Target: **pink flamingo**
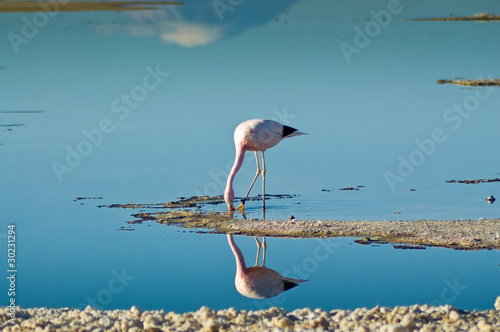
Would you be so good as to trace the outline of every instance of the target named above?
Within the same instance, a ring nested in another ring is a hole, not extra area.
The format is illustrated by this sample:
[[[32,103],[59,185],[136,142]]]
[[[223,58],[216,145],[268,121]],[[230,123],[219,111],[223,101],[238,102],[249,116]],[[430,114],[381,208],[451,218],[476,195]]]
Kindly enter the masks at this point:
[[[234,199],[233,181],[235,176],[241,167],[244,157],[246,151],[254,151],[257,164],[257,172],[245,196],[237,208],[243,211],[245,202],[258,176],[262,173],[262,209],[265,209],[265,179],[266,171],[264,153],[267,149],[272,148],[285,138],[297,136],[305,134],[292,127],[286,126],[272,120],[255,119],[246,121],[237,126],[234,133],[234,138],[236,150],[236,154],[235,161],[229,175],[224,195],[225,201],[227,203],[229,212],[234,211],[233,203]],[[262,153],[262,172],[260,168],[257,151]]]
[[[261,244],[255,236],[258,249],[257,257],[255,266],[247,268],[241,251],[235,243],[233,238],[233,234],[227,234],[227,238],[236,260],[237,267],[235,279],[235,285],[238,292],[244,296],[251,298],[260,299],[268,298],[276,296],[287,290],[294,288],[306,280],[287,278],[282,276],[276,271],[265,267],[266,244],[265,237],[263,240],[263,261],[262,266],[258,265],[261,247]]]

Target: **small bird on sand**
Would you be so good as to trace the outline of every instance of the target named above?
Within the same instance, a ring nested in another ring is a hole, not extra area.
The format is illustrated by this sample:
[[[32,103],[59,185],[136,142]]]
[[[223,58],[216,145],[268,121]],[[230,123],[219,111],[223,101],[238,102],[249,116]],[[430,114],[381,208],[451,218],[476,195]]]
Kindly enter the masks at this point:
[[[267,149],[272,148],[285,138],[297,136],[306,134],[294,128],[284,125],[272,120],[255,119],[246,121],[237,126],[234,133],[234,138],[236,150],[236,154],[235,161],[229,175],[224,195],[225,201],[227,203],[229,212],[234,211],[233,203],[234,199],[233,181],[235,176],[241,167],[244,157],[246,151],[254,151],[257,164],[257,172],[245,196],[237,208],[243,211],[245,202],[258,176],[262,173],[262,208],[265,209],[265,179],[266,171],[264,153]],[[262,172],[259,164],[258,153],[260,150],[262,157]]]
[[[257,258],[255,266],[247,268],[241,251],[235,243],[232,234],[227,234],[228,242],[236,259],[237,269],[235,279],[235,285],[238,292],[244,296],[251,298],[260,299],[268,298],[276,296],[287,290],[294,288],[306,280],[287,278],[282,276],[276,271],[265,267],[266,242],[264,237],[263,244],[263,261],[262,266],[258,266],[261,244],[256,237],[258,249]]]

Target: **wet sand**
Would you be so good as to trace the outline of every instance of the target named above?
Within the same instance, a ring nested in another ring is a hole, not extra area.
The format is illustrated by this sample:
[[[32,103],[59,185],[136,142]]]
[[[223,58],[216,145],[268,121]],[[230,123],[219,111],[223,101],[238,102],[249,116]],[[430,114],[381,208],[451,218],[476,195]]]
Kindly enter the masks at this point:
[[[368,244],[373,242],[425,246],[433,246],[467,250],[490,249],[500,249],[500,219],[466,220],[440,220],[394,221],[320,220],[236,220],[224,214],[181,211],[171,211],[160,213],[140,213],[133,215],[141,220],[153,220],[159,223],[189,228],[205,229],[211,233],[229,233],[252,236],[265,236],[299,238],[354,237],[362,237],[356,242],[362,244]]]
[[[496,310],[475,311],[471,312],[457,309],[447,305],[443,306],[414,305],[390,308],[386,307],[360,308],[353,310],[339,310],[325,311],[321,309],[312,310],[308,308],[298,309],[290,312],[274,307],[267,310],[252,311],[238,310],[232,308],[216,311],[203,306],[197,311],[180,314],[172,312],[156,311],[143,311],[134,306],[129,310],[117,310],[103,311],[88,307],[83,310],[66,308],[58,309],[39,308],[29,309],[17,308],[14,324],[9,323],[9,308],[0,307],[0,316],[2,320],[0,327],[5,332],[26,330],[55,331],[272,331],[308,330],[369,331],[472,331],[487,332],[500,330],[500,312]]]
[[[132,215],[137,219],[128,223],[135,224],[147,221],[153,221],[163,224],[193,229],[203,232],[223,234],[228,233],[251,236],[260,236],[302,238],[349,237],[358,237],[357,243],[361,244],[380,243],[389,243],[397,245],[404,245],[397,248],[419,249],[423,246],[432,246],[466,250],[493,249],[500,249],[500,219],[456,220],[410,220],[388,221],[376,220],[372,221],[342,220],[264,220],[251,219],[247,220],[236,219],[227,213],[223,213],[192,211],[192,207],[197,210],[207,204],[223,204],[223,199],[219,196],[213,197],[201,197],[181,198],[177,201],[157,204],[114,204],[106,207],[117,208],[150,209],[171,209],[167,211],[149,212],[141,212]],[[279,196],[274,198],[288,198]]]

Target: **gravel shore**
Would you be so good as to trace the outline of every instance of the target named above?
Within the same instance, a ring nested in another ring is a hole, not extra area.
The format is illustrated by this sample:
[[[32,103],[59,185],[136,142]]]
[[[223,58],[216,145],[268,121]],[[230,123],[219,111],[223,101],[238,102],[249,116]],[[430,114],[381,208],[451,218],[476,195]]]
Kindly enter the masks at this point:
[[[154,213],[139,213],[132,215],[139,219],[129,223],[138,223],[149,220],[164,224],[188,228],[205,229],[212,233],[232,233],[241,235],[304,238],[346,237],[362,237],[355,242],[362,244],[368,244],[373,242],[382,243],[404,244],[414,246],[433,246],[467,250],[492,249],[500,249],[500,219],[456,220],[408,220],[390,221],[324,220],[236,220],[224,213],[206,213],[180,210]]]
[[[339,310],[325,311],[321,309],[312,310],[308,308],[298,309],[290,312],[274,307],[267,310],[255,311],[236,310],[232,308],[217,311],[204,307],[195,312],[189,312],[182,314],[161,311],[143,311],[134,306],[129,310],[121,310],[103,311],[88,307],[83,310],[66,308],[58,309],[39,308],[27,309],[17,308],[14,324],[9,323],[9,308],[0,306],[0,316],[2,320],[0,327],[4,332],[15,331],[213,331],[296,331],[310,330],[321,331],[325,330],[336,331],[468,331],[486,332],[500,331],[500,298],[499,296],[497,310],[474,311],[470,312],[457,309],[447,305],[438,307],[425,305],[404,306],[391,308],[386,307],[360,308],[353,310]]]
[[[291,217],[290,220],[263,220],[251,219],[245,220],[237,219],[227,213],[207,212],[201,212],[202,208],[209,205],[225,204],[222,196],[194,196],[189,198],[179,197],[179,200],[165,203],[145,204],[122,204],[104,205],[98,207],[150,210],[159,212],[140,212],[131,215],[138,219],[128,222],[129,226],[147,221],[154,221],[163,224],[199,230],[204,229],[210,233],[226,234],[231,233],[240,235],[301,238],[352,237],[360,237],[356,242],[360,244],[379,243],[389,243],[416,248],[420,246],[433,246],[464,250],[500,249],[500,219],[452,220],[400,220],[396,221],[376,220],[365,221],[353,220],[297,220]],[[293,198],[293,195],[269,195],[273,199]],[[120,228],[129,231],[134,229],[130,226]],[[254,197],[248,200],[258,199]]]

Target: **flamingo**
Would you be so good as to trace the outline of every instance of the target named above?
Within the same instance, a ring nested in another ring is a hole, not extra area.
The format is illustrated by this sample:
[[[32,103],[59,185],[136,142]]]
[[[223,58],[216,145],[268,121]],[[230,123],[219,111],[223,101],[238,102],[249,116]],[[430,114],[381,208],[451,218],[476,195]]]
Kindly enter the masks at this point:
[[[247,268],[241,251],[235,243],[233,238],[233,234],[227,234],[228,242],[236,259],[237,269],[235,279],[235,285],[238,292],[244,296],[251,298],[260,299],[268,298],[276,296],[287,290],[294,288],[306,280],[287,278],[282,276],[276,271],[265,267],[265,262],[266,246],[265,237],[263,240],[263,261],[262,266],[258,265],[261,247],[259,240],[255,237],[258,249],[257,257],[255,266]]]
[[[245,121],[236,127],[234,134],[234,138],[236,150],[236,154],[235,161],[230,172],[224,194],[225,202],[227,203],[229,212],[233,212],[234,208],[233,204],[234,198],[233,181],[235,176],[241,167],[244,157],[246,151],[254,151],[257,165],[257,172],[245,196],[242,200],[240,205],[236,208],[243,211],[246,200],[258,176],[262,173],[262,209],[265,210],[265,179],[266,171],[264,153],[267,149],[272,148],[285,138],[306,134],[294,128],[284,125],[272,120],[253,119]],[[258,152],[261,151],[262,159],[262,172],[259,163]]]

